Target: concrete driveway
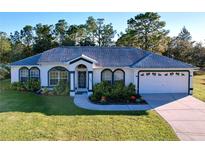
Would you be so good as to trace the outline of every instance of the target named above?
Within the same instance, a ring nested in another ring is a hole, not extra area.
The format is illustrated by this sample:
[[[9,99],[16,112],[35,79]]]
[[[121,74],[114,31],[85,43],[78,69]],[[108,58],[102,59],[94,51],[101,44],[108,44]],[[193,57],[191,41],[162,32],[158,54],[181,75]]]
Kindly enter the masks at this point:
[[[192,96],[188,96],[185,94],[144,94],[143,96],[145,100],[149,103],[151,107],[155,109],[172,127],[176,133],[178,137],[182,140],[201,140],[205,141],[205,102],[203,102],[197,99]]]

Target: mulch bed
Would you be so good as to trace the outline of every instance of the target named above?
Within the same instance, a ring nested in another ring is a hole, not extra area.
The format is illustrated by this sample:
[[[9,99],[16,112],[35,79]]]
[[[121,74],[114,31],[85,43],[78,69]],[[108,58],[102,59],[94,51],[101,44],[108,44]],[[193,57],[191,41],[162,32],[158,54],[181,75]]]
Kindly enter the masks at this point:
[[[115,101],[116,100],[111,100],[103,101],[93,102],[90,100],[92,103],[100,105],[144,105],[148,104],[145,100],[140,97],[141,98],[136,99],[135,103],[134,101],[121,101],[117,100]]]

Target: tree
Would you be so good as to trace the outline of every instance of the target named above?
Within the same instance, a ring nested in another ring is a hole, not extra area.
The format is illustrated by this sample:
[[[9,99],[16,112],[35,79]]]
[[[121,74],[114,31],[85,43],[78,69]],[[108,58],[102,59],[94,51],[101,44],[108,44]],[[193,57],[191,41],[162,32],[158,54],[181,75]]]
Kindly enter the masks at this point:
[[[95,44],[91,38],[89,37],[87,37],[83,39],[79,42],[80,47],[81,46],[95,46]]]
[[[90,16],[88,19],[87,19],[85,24],[77,25],[70,25],[67,30],[66,32],[65,29],[67,28],[64,20],[60,22],[62,24],[57,23],[55,29],[55,33],[63,35],[62,36],[62,45],[87,46],[93,46],[97,45],[102,46],[108,46],[112,45],[113,41],[111,40],[113,39],[116,32],[113,28],[112,24],[104,24],[104,19],[99,19],[97,20]]]
[[[17,31],[15,31],[13,35],[13,33],[10,33],[10,35],[11,43],[14,44],[21,43],[21,36],[19,32]]]
[[[55,33],[57,41],[61,46],[64,41],[65,41],[66,33],[68,29],[68,27],[69,27],[67,22],[63,19],[61,20],[59,20],[58,23],[55,24]]]
[[[88,43],[92,45],[95,44],[95,37],[97,30],[97,23],[95,19],[91,16],[86,20],[85,29],[86,27],[87,37],[88,38],[91,40],[89,42],[91,43]]]
[[[38,53],[49,49],[57,46],[57,44],[58,43],[54,42],[55,37],[52,35],[54,34],[53,25],[47,25],[37,24],[34,28],[36,36],[35,38],[35,42],[33,46],[33,51],[36,53]]]
[[[67,33],[67,38],[68,36],[67,40],[69,40],[73,42],[75,46],[76,45],[80,45],[80,42],[86,38],[86,34],[85,27],[84,25],[71,25],[68,30]]]
[[[102,18],[98,18],[97,21],[97,27],[96,34],[97,42],[99,46],[102,46],[102,38],[103,26],[102,26],[104,22],[104,19]]]
[[[26,45],[27,48],[30,48],[33,42],[33,36],[34,38],[33,33],[33,27],[29,25],[27,25],[24,27],[23,28],[21,31],[21,35],[22,43]]]
[[[19,60],[28,56],[30,56],[24,53],[26,47],[22,42],[22,37],[20,33],[21,32],[15,31],[13,35],[11,32],[10,36],[11,46],[11,59],[9,60],[14,61]]]
[[[102,41],[101,39],[102,43],[102,46],[108,46],[112,45],[113,41],[112,40],[114,37],[116,33],[115,29],[114,31],[113,28],[112,24],[108,24],[103,26],[102,37],[101,35],[102,39],[101,37]]]
[[[186,28],[185,26],[184,26],[179,34],[178,33],[177,39],[183,41],[191,41],[192,39],[192,37],[190,33]]]
[[[168,46],[168,48],[164,55],[166,55],[173,58],[186,62],[191,63],[193,63],[192,58],[193,50],[192,52],[193,47],[193,43],[191,39],[192,38],[190,33],[184,26],[181,31],[178,35],[178,36],[172,38]]]
[[[32,47],[34,39],[33,32],[33,27],[29,25],[27,25],[20,31],[21,37],[21,43],[25,46],[24,49],[24,53],[26,56],[30,56],[33,55],[32,51]]]
[[[139,14],[133,18],[132,18],[127,21],[128,25],[128,27],[126,31],[126,34],[122,36],[130,39],[129,41],[133,42],[135,43],[129,43],[137,47],[139,47],[146,50],[150,50],[153,51],[158,50],[159,46],[160,46],[164,45],[161,43],[162,41],[167,39],[166,37],[169,32],[169,31],[164,29],[166,23],[164,21],[160,21],[160,17],[157,13],[147,12],[143,14]],[[121,45],[123,45],[124,41],[123,43],[122,40],[126,41],[125,38],[118,38],[121,40],[116,44]],[[163,43],[166,42],[165,40]],[[165,44],[164,44],[165,46],[167,45]]]
[[[11,43],[6,34],[7,33],[1,32],[0,33],[0,63],[6,63],[10,62],[10,58],[9,60],[10,56],[11,48]]]
[[[70,37],[66,36],[62,43],[62,45],[67,46],[75,46],[76,43],[74,39],[73,41]]]
[[[114,37],[116,33],[116,32],[113,28],[112,24],[111,23],[106,25],[105,23],[104,25],[104,19],[97,19],[97,27],[96,34],[95,34],[98,45],[99,46],[108,46],[112,45],[113,41],[112,43],[112,40]]]
[[[205,47],[203,47],[202,43],[196,43],[196,44],[193,49],[192,56],[191,54],[192,58],[193,63],[192,61],[192,63],[196,66],[201,67],[205,67]]]
[[[135,34],[131,31],[127,31],[125,34],[121,32],[119,35],[119,37],[117,41],[116,40],[116,45],[119,46],[124,47],[128,46],[129,47],[136,47],[140,48],[139,43],[140,45],[139,38],[135,36]]]

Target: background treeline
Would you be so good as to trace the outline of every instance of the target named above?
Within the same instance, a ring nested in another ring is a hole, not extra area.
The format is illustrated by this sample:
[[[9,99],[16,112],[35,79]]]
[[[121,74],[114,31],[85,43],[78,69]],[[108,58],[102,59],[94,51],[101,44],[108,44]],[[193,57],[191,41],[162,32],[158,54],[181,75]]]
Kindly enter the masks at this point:
[[[205,67],[205,48],[201,42],[195,42],[192,37],[189,31],[184,27],[179,32],[178,36],[172,37],[168,36],[169,30],[165,29],[166,22],[160,20],[160,14],[149,12],[139,14],[132,18],[127,20],[127,27],[124,33],[117,34],[117,31],[113,29],[112,23],[108,24],[104,24],[104,19],[96,19],[92,17],[88,17],[84,24],[78,25],[70,25],[65,19],[59,20],[55,25],[40,24],[42,23],[37,24],[33,27],[29,25],[24,26],[20,31],[16,31],[7,35],[5,32],[0,32],[0,63],[6,64],[26,57],[31,56],[51,48],[64,45],[65,46],[125,46],[141,48],[147,50],[148,50],[180,60],[185,61],[183,62],[191,63],[196,66],[201,67]],[[118,35],[118,38],[115,42],[114,39],[115,35]]]

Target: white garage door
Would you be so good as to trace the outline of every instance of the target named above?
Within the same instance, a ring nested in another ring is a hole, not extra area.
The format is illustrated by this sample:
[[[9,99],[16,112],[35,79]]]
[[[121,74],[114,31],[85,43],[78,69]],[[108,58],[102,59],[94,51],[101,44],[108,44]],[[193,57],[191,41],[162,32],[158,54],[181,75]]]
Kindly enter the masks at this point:
[[[189,72],[179,72],[175,71],[171,72],[160,72],[155,71],[157,72],[140,72],[139,75],[139,93],[188,93]]]

